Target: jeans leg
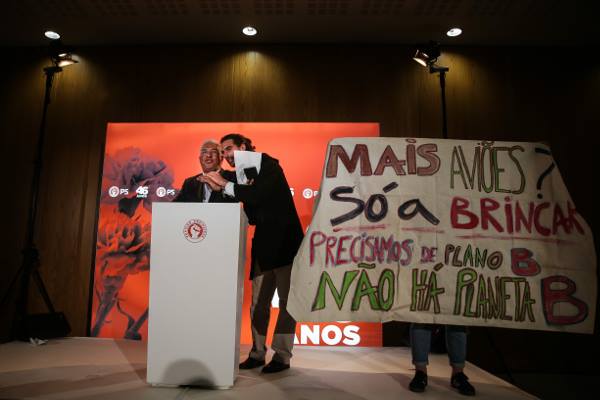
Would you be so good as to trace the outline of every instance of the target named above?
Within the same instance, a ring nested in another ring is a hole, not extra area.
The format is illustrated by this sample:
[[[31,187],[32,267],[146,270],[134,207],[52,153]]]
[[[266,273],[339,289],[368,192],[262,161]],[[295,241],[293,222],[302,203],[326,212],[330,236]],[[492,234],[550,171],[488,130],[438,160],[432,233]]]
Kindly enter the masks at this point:
[[[466,330],[466,326],[446,325],[446,343],[450,365],[457,368],[464,368],[466,357],[467,345]]]
[[[412,357],[412,363],[417,367],[426,367],[428,364],[428,356],[430,351],[432,326],[428,324],[411,323],[410,328],[411,349]]]

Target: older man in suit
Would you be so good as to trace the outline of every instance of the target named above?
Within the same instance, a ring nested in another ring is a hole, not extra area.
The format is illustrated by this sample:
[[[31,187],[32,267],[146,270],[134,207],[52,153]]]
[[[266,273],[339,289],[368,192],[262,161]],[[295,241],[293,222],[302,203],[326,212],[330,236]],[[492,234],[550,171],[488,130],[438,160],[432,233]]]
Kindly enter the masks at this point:
[[[213,203],[220,202],[233,202],[238,201],[224,195],[220,190],[212,190],[210,184],[205,182],[205,177],[209,172],[213,172],[223,174],[227,172],[220,169],[222,158],[222,154],[220,144],[215,140],[209,139],[202,144],[200,150],[199,161],[202,168],[202,173],[189,177],[185,180],[181,190],[173,201],[176,202],[209,202]]]

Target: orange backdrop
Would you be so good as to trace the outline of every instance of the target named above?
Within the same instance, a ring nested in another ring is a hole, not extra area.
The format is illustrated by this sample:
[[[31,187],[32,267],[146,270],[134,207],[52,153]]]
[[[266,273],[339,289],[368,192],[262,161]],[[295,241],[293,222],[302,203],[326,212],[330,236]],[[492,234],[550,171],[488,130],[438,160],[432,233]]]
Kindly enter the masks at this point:
[[[219,139],[227,133],[236,132],[251,138],[257,151],[266,153],[279,160],[292,190],[295,203],[304,229],[310,224],[315,195],[318,190],[328,142],[335,137],[366,137],[379,135],[379,125],[375,123],[109,123],[107,129],[97,237],[91,328],[91,336],[145,339],[147,335],[147,322],[151,205],[152,201],[171,201],[186,178],[201,172],[198,158],[200,145],[207,139]],[[296,343],[302,345],[382,346],[381,323],[334,322],[317,324],[299,323],[296,334]],[[251,297],[251,282],[247,278],[245,284],[241,343],[251,343],[249,312]],[[251,226],[248,236],[246,278],[249,273]],[[271,319],[275,319],[278,309],[274,308]]]

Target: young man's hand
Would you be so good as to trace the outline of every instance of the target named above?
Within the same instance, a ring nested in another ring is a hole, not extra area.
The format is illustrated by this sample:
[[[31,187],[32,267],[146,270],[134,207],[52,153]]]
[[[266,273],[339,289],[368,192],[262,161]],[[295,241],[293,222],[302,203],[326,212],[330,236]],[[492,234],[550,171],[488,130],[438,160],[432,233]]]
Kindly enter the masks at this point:
[[[210,186],[212,191],[216,191],[218,192],[222,190],[223,186],[220,185],[216,182],[207,174],[204,174],[198,177],[199,181],[209,185]]]
[[[206,177],[207,181],[208,184],[212,186],[213,184],[219,187],[220,188],[219,190],[223,189],[228,182],[226,179],[221,176],[218,172],[214,171],[213,171],[203,175],[202,176]]]

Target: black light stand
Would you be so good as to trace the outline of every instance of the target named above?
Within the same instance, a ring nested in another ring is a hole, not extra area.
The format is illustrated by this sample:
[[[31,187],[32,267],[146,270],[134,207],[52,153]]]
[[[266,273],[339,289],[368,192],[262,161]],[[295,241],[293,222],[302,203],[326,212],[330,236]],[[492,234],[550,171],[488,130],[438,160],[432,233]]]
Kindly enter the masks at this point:
[[[11,281],[7,291],[0,302],[0,307],[4,306],[11,292],[17,288],[17,281],[19,281],[16,308],[12,323],[10,337],[12,339],[28,340],[32,338],[40,338],[45,339],[55,337],[66,336],[70,331],[70,327],[63,313],[56,312],[39,272],[40,260],[40,255],[35,243],[36,226],[43,152],[46,127],[47,110],[51,100],[51,92],[54,76],[62,71],[61,63],[67,54],[61,52],[52,56],[53,65],[43,69],[46,77],[43,111],[39,130],[31,189],[25,245],[22,251],[23,259],[21,266]],[[28,314],[27,307],[29,292],[30,277],[34,281],[50,313],[42,314]],[[73,62],[68,54],[69,61]]]
[[[439,43],[432,41],[427,42],[429,43],[418,46],[413,59],[421,65],[429,68],[429,73],[439,73],[442,107],[442,135],[443,139],[448,139],[447,124],[446,97],[445,90],[445,82],[446,74],[450,68],[436,65],[437,60],[441,53]]]
[[[435,65],[434,63],[429,66],[429,73],[439,73],[440,86],[441,90],[442,114],[442,135],[443,139],[448,139],[447,124],[446,98],[445,89],[445,80],[446,74],[449,70],[449,68]]]

